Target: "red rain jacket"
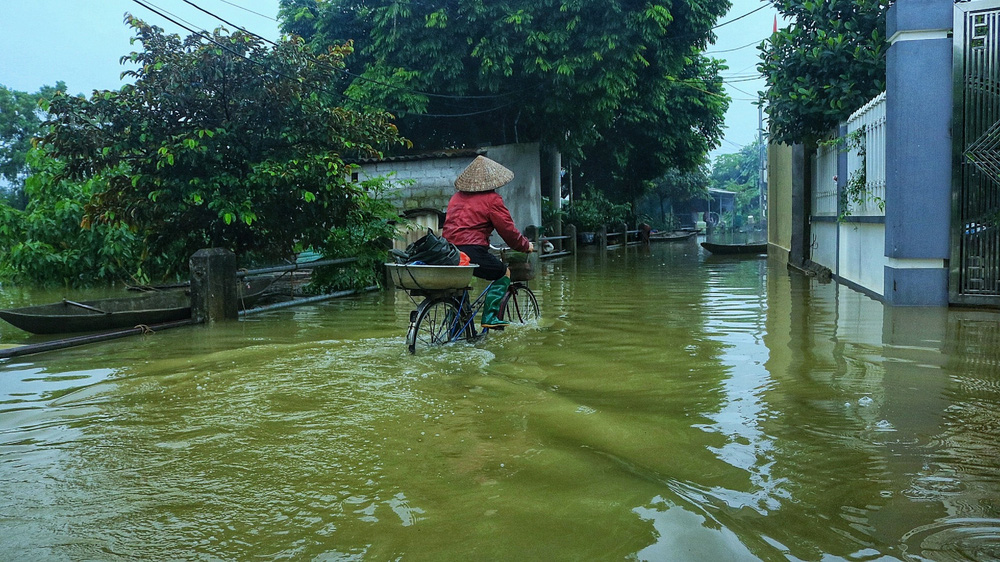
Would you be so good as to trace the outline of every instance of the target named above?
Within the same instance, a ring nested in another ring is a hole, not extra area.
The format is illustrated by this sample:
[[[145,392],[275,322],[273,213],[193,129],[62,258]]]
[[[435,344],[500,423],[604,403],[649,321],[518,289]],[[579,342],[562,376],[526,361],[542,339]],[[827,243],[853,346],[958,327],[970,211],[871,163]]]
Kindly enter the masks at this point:
[[[500,195],[495,190],[482,192],[456,192],[449,201],[445,222],[442,233],[444,238],[457,246],[466,245],[488,246],[490,236],[495,229],[511,249],[523,252],[529,251],[529,241],[516,227]]]

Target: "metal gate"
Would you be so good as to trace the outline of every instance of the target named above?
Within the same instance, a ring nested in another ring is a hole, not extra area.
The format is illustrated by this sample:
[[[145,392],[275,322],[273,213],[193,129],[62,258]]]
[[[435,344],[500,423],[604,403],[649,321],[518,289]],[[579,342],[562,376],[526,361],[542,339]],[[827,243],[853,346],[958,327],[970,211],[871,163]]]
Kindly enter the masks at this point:
[[[955,71],[955,118],[954,135],[955,151],[952,246],[950,299],[953,304],[986,305],[1000,305],[1000,0],[983,0],[956,4],[954,35]]]

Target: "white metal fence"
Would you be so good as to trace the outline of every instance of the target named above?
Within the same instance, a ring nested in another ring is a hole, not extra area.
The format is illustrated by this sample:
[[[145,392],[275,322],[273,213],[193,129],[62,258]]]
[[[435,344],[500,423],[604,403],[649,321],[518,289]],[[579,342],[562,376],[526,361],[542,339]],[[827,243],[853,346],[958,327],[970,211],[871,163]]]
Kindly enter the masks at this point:
[[[884,91],[853,114],[848,121],[848,184],[863,179],[863,190],[859,192],[861,198],[848,197],[848,214],[854,216],[884,216],[886,165],[886,96]]]
[[[838,190],[837,186],[838,152],[838,147],[830,142],[825,142],[820,144],[813,156],[812,175],[813,196],[812,207],[812,215],[817,216],[838,216]]]

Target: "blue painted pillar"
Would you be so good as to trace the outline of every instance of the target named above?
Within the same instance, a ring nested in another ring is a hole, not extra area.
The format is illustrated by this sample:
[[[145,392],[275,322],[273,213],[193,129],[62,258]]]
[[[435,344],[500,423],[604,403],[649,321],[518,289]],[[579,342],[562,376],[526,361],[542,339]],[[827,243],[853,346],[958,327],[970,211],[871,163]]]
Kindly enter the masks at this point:
[[[888,304],[900,306],[946,306],[948,302],[948,264],[950,249],[953,83],[953,47],[950,35],[953,24],[954,0],[898,0],[888,11],[887,31],[890,41],[887,62],[887,121],[885,250],[888,263],[885,267],[885,299]]]

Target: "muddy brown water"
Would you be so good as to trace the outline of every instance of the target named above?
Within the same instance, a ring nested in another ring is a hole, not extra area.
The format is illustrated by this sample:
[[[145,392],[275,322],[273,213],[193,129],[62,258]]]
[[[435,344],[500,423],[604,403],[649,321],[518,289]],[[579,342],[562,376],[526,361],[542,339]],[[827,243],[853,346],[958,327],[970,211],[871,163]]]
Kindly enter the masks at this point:
[[[405,352],[403,336],[411,304],[402,293],[380,293],[266,313],[233,324],[184,328],[0,362],[0,558],[23,560],[245,559],[344,560],[983,560],[1000,558],[1000,316],[984,310],[891,309],[850,289],[789,273],[781,264],[755,258],[712,258],[693,241],[543,262],[533,283],[545,315],[538,325],[508,330],[476,344],[455,344],[414,357]],[[0,291],[5,307],[52,295],[7,287]],[[4,325],[0,345],[34,340]]]

